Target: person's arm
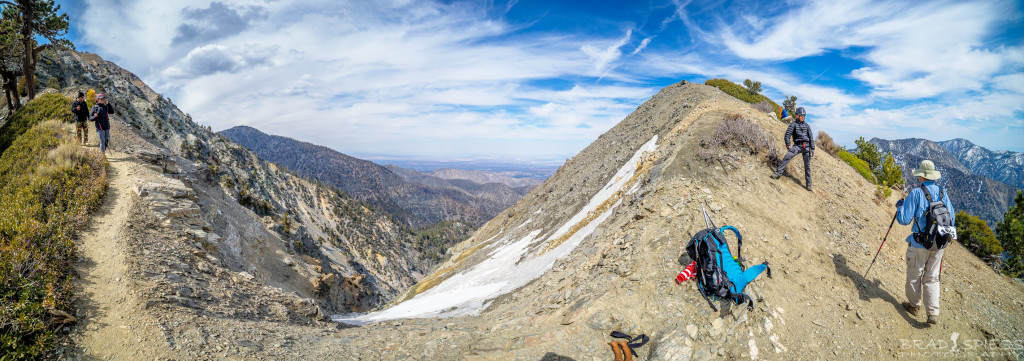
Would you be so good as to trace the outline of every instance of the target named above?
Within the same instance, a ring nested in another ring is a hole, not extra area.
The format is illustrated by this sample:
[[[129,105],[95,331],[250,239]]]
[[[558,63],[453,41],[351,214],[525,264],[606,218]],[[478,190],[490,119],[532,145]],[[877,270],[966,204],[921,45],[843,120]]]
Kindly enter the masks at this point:
[[[787,151],[790,146],[790,140],[794,131],[796,123],[795,121],[791,122],[787,128],[786,132],[784,136],[784,141],[786,145]]]
[[[812,152],[812,154],[815,149],[815,144],[814,139],[813,132],[810,126],[808,125],[807,124],[809,142],[810,144],[810,148]]]
[[[955,215],[955,211],[951,203],[948,193],[946,193],[942,196],[944,197],[943,201],[945,204],[950,216],[951,220],[951,225],[955,227],[956,226]]]
[[[908,195],[901,206],[897,207],[896,218],[901,225],[908,225],[912,223],[916,215],[916,208],[919,201],[919,197],[922,192],[915,188]]]

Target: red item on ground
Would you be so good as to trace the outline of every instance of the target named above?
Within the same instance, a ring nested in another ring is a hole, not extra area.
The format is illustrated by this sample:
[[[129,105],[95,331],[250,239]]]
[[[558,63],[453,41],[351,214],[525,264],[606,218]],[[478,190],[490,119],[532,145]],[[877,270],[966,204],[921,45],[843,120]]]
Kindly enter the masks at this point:
[[[689,280],[693,278],[695,273],[696,262],[691,262],[684,270],[684,271],[678,274],[676,278],[677,282],[681,283]]]

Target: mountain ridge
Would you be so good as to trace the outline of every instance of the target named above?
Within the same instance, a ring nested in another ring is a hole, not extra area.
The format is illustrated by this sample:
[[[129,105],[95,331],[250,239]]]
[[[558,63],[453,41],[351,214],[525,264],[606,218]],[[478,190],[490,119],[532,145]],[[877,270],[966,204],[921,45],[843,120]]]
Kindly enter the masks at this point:
[[[377,204],[414,228],[420,228],[443,221],[459,221],[477,226],[488,220],[515,202],[520,194],[510,187],[502,185],[493,188],[493,194],[488,194],[479,187],[469,190],[459,184],[416,171],[390,166],[385,167],[372,162],[349,156],[329,148],[280,136],[270,135],[251,127],[237,126],[219,133],[253,151],[266,159],[294,170],[298,173],[337,187],[373,204]]]

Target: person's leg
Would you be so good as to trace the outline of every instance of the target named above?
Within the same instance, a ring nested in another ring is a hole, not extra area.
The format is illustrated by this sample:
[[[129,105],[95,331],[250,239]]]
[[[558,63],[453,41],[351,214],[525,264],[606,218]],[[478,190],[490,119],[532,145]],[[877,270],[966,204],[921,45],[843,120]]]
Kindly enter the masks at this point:
[[[929,251],[922,279],[923,285],[924,306],[925,305],[928,316],[938,316],[940,308],[939,306],[940,292],[939,274],[941,266],[941,262],[944,250]]]
[[[911,305],[916,307],[921,305],[922,290],[921,287],[921,277],[925,267],[927,259],[927,249],[914,248],[908,245],[908,249],[906,253],[907,265],[907,276],[905,288],[906,297]]]
[[[799,146],[792,146],[788,151],[784,157],[780,165],[777,170],[773,175],[774,178],[782,175],[785,169],[788,164],[792,159],[799,151]]]
[[[105,154],[106,146],[106,136],[108,131],[106,130],[97,130],[97,135],[101,152]]]
[[[809,148],[803,151],[803,156],[806,187],[810,188],[812,183],[811,177],[810,162],[811,157]]]

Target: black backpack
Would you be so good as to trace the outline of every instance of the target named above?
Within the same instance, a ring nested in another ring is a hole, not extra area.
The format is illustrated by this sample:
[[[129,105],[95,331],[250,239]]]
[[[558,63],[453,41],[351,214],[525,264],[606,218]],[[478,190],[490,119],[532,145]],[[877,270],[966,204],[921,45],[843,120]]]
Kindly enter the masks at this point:
[[[938,198],[933,198],[925,185],[920,186],[929,203],[925,216],[926,218],[926,223],[922,232],[914,234],[914,240],[927,249],[937,250],[945,248],[952,240],[957,238],[956,233],[956,229],[953,225],[951,216],[943,200],[944,194],[941,187],[939,187],[940,192]]]

